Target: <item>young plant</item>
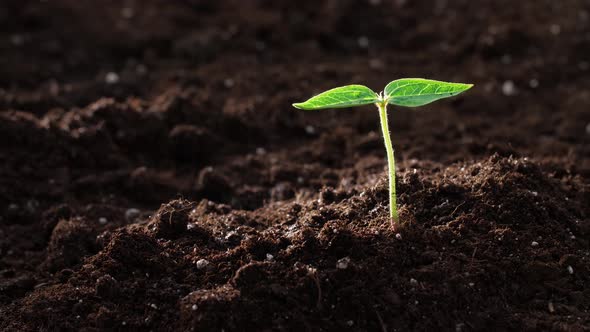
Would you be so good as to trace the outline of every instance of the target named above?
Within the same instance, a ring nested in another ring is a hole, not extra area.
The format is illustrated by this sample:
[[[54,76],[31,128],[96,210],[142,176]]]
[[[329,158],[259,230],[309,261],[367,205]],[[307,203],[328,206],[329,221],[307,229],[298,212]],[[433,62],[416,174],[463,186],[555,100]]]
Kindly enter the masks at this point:
[[[390,82],[383,91],[377,94],[366,86],[360,85],[351,85],[335,88],[324,92],[302,103],[292,104],[295,108],[306,110],[316,110],[334,108],[344,108],[371,104],[375,104],[379,110],[381,125],[388,161],[390,205],[390,220],[394,228],[399,222],[396,200],[395,173],[395,167],[394,152],[391,141],[388,123],[387,110],[387,104],[409,107],[416,107],[428,104],[437,100],[457,95],[471,88],[473,84],[453,83],[417,78],[406,78]]]

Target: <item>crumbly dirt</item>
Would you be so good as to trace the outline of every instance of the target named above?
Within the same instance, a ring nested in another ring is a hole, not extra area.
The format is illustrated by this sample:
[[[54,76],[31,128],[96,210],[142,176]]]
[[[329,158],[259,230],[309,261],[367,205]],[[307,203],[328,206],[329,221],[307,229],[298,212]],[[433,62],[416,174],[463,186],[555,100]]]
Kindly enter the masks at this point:
[[[212,1],[28,1],[6,0],[0,6],[0,302],[0,331],[481,331],[590,331],[590,59],[590,4],[580,0],[548,1],[461,0],[447,1]],[[424,77],[477,84],[469,93],[416,110],[390,109],[390,119],[397,160],[397,185],[402,226],[393,231],[388,224],[386,166],[376,110],[369,107],[352,110],[296,111],[290,105],[322,90],[342,84],[361,83],[376,89],[399,77]]]

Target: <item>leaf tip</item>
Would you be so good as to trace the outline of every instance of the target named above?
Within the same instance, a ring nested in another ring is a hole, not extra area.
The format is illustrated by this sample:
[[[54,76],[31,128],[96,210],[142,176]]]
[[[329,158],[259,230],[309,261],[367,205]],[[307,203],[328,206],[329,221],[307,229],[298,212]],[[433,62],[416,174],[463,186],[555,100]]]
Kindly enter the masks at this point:
[[[303,103],[294,103],[291,105],[295,108],[299,109],[303,109]]]

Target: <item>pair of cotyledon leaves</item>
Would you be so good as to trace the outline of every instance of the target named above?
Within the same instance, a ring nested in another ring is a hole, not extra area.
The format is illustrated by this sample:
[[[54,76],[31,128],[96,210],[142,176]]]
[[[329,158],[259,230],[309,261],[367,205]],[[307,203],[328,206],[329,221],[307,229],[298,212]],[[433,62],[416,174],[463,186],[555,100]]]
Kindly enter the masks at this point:
[[[297,103],[293,104],[294,107],[305,110],[315,110],[331,108],[341,108],[359,106],[386,102],[389,104],[408,107],[415,107],[428,104],[437,100],[457,95],[471,88],[473,84],[453,83],[417,78],[406,78],[390,82],[385,88],[382,95],[376,93],[366,86],[360,85],[350,85],[332,89],[319,94],[302,103]]]

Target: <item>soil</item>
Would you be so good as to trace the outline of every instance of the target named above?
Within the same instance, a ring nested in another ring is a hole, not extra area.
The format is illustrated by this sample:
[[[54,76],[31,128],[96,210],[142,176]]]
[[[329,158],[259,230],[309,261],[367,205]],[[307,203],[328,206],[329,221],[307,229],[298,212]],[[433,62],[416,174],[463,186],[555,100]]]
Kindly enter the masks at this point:
[[[0,6],[0,328],[4,331],[464,331],[590,331],[590,61],[590,5],[583,0],[551,1],[292,1],[134,0],[89,2],[69,0],[36,1],[6,0]],[[390,109],[390,119],[397,160],[397,185],[402,225],[393,231],[388,222],[386,168],[376,109],[296,111],[290,105],[322,90],[343,84],[360,83],[376,89],[399,77],[424,77],[477,84],[469,93],[416,110]]]

